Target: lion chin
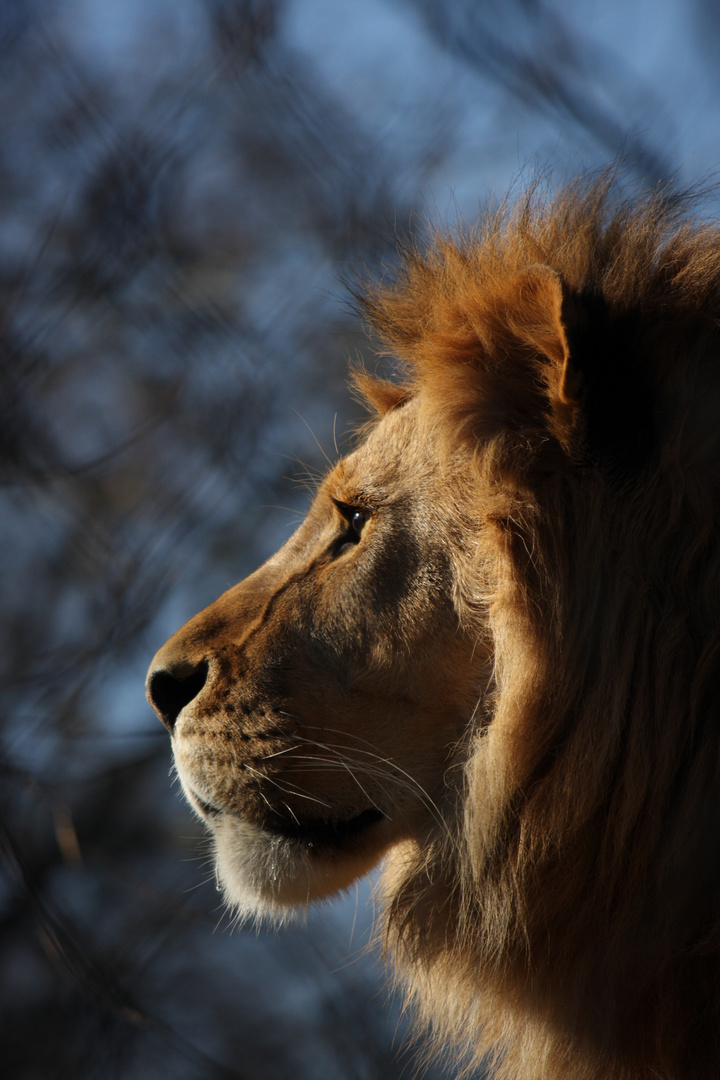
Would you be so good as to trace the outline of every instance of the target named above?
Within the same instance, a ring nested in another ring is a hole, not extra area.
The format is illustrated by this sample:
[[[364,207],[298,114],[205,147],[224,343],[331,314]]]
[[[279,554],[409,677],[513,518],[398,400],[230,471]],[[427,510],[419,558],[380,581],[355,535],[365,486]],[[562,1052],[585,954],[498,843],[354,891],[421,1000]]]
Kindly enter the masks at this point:
[[[629,204],[603,179],[570,184],[553,199],[538,191],[488,214],[477,230],[458,239],[436,236],[427,250],[408,251],[394,281],[366,289],[366,316],[402,364],[402,383],[359,374],[354,382],[375,413],[356,446],[322,480],[306,519],[277,554],[187,623],[159,650],[148,673],[147,697],[169,733],[186,795],[214,837],[217,871],[228,902],[242,917],[277,920],[345,889],[384,858],[379,894],[386,941],[403,984],[437,1042],[455,1042],[497,1080],[718,1080],[720,1062],[720,231],[660,191]]]
[[[311,903],[342,892],[371,870],[382,856],[382,850],[368,849],[358,851],[327,848],[316,852],[313,841],[301,842],[270,833],[240,818],[224,819],[213,828],[217,872],[227,904],[240,916],[277,923],[304,909]]]
[[[235,813],[222,813],[206,802],[180,777],[183,789],[190,804],[212,834],[217,883],[236,918],[278,924],[300,914],[312,903],[342,892],[375,867],[392,841],[388,836],[388,822],[374,806],[346,820],[320,819],[275,823],[273,828],[260,826]]]

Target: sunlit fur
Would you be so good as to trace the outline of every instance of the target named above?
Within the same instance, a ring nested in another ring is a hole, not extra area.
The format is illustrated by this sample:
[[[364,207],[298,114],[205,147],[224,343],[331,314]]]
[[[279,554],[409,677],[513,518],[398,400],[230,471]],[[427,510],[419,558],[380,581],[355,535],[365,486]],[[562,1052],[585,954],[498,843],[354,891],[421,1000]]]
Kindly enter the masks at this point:
[[[266,568],[198,616],[157,655],[159,667],[210,657],[210,680],[197,700],[182,711],[173,740],[180,773],[229,820],[253,820],[270,851],[272,786],[292,778],[342,817],[376,804],[386,816],[359,852],[367,864],[386,853],[383,885],[386,938],[402,982],[439,1043],[450,1042],[506,1080],[718,1080],[720,1066],[720,233],[661,192],[624,204],[608,179],[570,185],[550,199],[538,188],[516,206],[491,211],[474,232],[407,250],[396,278],[365,290],[363,304],[376,333],[404,365],[398,385],[359,375],[356,385],[379,413],[360,447],[325,480],[306,525]],[[322,561],[334,533],[327,505],[346,481],[357,496],[364,485],[388,496],[359,543],[334,561]],[[273,774],[255,791],[240,777],[245,741],[262,731],[273,741]],[[243,725],[220,720],[222,701],[260,697],[278,699],[270,730],[253,705]],[[308,885],[298,861],[314,857],[292,841],[287,895]],[[344,875],[359,853],[339,849],[320,858]],[[414,566],[397,599],[391,590],[406,561]],[[317,768],[304,771],[312,745]],[[213,750],[223,736],[233,752]]]

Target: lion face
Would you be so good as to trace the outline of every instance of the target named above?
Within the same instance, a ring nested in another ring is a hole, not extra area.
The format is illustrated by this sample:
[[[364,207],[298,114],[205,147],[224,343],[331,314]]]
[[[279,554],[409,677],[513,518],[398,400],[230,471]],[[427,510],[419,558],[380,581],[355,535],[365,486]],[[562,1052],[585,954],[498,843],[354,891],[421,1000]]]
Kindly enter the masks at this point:
[[[214,835],[218,874],[229,902],[244,913],[280,916],[287,910],[345,888],[399,841],[420,836],[438,819],[451,792],[445,779],[475,706],[486,661],[481,644],[462,630],[456,609],[462,548],[447,541],[461,532],[449,518],[454,499],[447,497],[463,468],[459,460],[443,474],[419,399],[389,410],[356,451],[339,462],[323,482],[304,522],[276,555],[181,628],[155,656],[148,677],[148,699],[171,733],[176,766],[187,798]]]

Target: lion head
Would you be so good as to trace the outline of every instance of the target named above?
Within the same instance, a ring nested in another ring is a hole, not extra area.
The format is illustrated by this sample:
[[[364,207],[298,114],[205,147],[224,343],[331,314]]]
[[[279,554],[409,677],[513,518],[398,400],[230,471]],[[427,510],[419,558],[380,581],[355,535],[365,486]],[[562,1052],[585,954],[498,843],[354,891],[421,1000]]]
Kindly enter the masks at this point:
[[[181,628],[155,655],[148,678],[148,698],[172,736],[176,766],[187,798],[211,831],[226,900],[244,915],[274,918],[342,890],[384,858],[383,890],[387,937],[402,979],[435,1029],[508,1078],[716,1078],[720,1071],[720,603],[720,235],[660,192],[626,205],[606,181],[570,184],[552,199],[534,190],[517,206],[493,210],[473,233],[407,252],[398,277],[363,294],[369,320],[404,365],[397,384],[358,374],[355,382],[376,413],[357,447],[325,476],[304,523],[274,557]]]
[[[439,473],[431,422],[417,399],[401,403],[396,404],[353,454],[339,462],[322,483],[305,522],[272,559],[195,618],[166,644],[154,661],[148,689],[154,706],[172,733],[177,769],[188,798],[214,833],[219,870],[229,901],[247,913],[275,915],[342,889],[373,866],[390,846],[420,834],[442,814],[437,805],[446,799],[444,774],[454,759],[476,703],[480,672],[488,679],[488,652],[458,620],[456,597],[465,532],[456,512],[462,498],[457,472]],[[448,535],[457,536],[457,551],[447,544]]]

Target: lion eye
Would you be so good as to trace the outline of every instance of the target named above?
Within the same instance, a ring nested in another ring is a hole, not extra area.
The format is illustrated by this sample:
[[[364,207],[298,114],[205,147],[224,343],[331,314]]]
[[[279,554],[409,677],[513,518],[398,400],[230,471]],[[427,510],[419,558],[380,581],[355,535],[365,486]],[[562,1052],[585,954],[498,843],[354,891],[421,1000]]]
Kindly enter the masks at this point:
[[[365,511],[359,510],[355,510],[352,514],[350,521],[350,524],[352,528],[358,536],[360,535],[369,515]]]
[[[338,554],[350,547],[359,543],[364,528],[371,515],[370,508],[361,508],[333,500],[348,526],[335,545],[335,552]]]

